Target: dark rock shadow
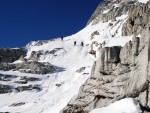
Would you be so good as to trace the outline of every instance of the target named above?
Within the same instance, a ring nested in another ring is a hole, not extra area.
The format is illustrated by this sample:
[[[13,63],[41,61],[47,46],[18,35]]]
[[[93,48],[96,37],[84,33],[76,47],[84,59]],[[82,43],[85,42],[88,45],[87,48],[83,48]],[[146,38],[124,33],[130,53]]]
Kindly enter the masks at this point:
[[[62,67],[54,66],[55,70],[53,73],[57,73],[61,72],[66,71],[66,69]]]
[[[30,62],[26,62],[15,64],[7,64],[9,63],[0,64],[0,70],[9,71],[9,70],[18,71],[24,73],[39,74],[43,74],[41,75],[47,74],[56,73],[60,72],[65,71],[65,68],[56,66],[51,64],[47,62],[38,62],[32,61]]]

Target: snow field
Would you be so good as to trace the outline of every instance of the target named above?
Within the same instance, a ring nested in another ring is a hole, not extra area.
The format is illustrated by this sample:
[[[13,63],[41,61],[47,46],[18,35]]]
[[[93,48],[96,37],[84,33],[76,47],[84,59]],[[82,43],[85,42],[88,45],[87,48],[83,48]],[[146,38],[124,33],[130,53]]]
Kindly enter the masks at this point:
[[[106,42],[105,47],[118,46],[124,46],[128,41],[132,39],[132,37],[121,37],[121,27],[127,18],[127,14],[117,18],[120,22],[113,22],[109,21],[109,22],[105,23],[100,22],[99,24],[93,26],[89,25],[77,33],[70,36],[64,37],[63,41],[60,40],[60,38],[43,42],[41,45],[37,45],[38,42],[33,42],[27,45],[28,52],[26,58],[29,58],[32,51],[39,51],[43,54],[40,57],[40,62],[48,62],[56,66],[63,68],[64,69],[55,73],[44,75],[38,75],[21,73],[16,71],[7,71],[9,72],[0,71],[0,73],[5,74],[12,74],[18,76],[30,76],[37,77],[43,80],[39,82],[34,82],[31,84],[37,84],[42,86],[43,90],[39,92],[33,91],[26,91],[18,93],[14,92],[10,94],[1,94],[0,97],[1,101],[0,102],[0,112],[23,113],[57,113],[64,108],[73,96],[77,95],[80,87],[87,79],[90,75],[93,63],[98,57],[99,52],[98,47],[100,47],[95,45],[97,44],[92,44],[95,40],[98,44],[101,43]],[[96,58],[89,53],[91,49],[91,43],[95,51],[97,51],[97,56]],[[13,107],[11,105],[18,102],[25,102],[25,104],[21,106]],[[82,67],[86,67],[84,71],[80,73],[75,72]],[[98,31],[100,35],[94,35],[92,40],[91,38],[91,34],[96,31]],[[57,48],[62,48],[57,50],[54,54],[49,54],[49,52]],[[10,82],[5,84],[11,84],[14,86],[18,85]],[[112,36],[117,30],[116,36],[112,38]],[[84,47],[80,46],[81,42],[84,42]],[[109,25],[110,22],[115,26],[111,27]],[[73,42],[76,41],[77,45],[75,47]],[[61,86],[57,86],[58,83]],[[91,113],[97,113],[96,111]],[[16,61],[15,63],[20,62]]]

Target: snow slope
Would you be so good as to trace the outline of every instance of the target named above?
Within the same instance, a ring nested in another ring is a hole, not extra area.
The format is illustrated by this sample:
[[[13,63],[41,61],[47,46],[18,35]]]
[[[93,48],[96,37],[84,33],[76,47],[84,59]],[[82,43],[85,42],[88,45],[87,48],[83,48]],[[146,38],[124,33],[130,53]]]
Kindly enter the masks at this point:
[[[140,107],[137,101],[136,101],[131,98],[125,98],[127,99],[123,99],[112,104],[107,107],[96,109],[89,113],[141,113]]]
[[[138,0],[138,2],[145,3],[146,3],[150,0]]]
[[[1,101],[0,102],[0,112],[24,113],[59,113],[60,110],[63,109],[73,96],[77,94],[80,86],[85,82],[90,75],[93,62],[98,58],[88,53],[90,52],[92,43],[95,42],[102,43],[103,41],[107,42],[105,46],[111,47],[112,46],[123,46],[130,40],[132,40],[132,36],[130,37],[122,37],[121,34],[122,24],[127,20],[127,15],[123,15],[116,19],[121,21],[117,22],[113,22],[109,21],[110,22],[104,23],[100,22],[99,24],[91,26],[91,24],[82,30],[75,34],[64,38],[63,42],[59,38],[52,40],[42,42],[32,42],[27,45],[28,52],[26,58],[29,58],[32,51],[38,51],[43,54],[40,57],[40,62],[49,62],[54,65],[60,67],[57,73],[48,74],[44,75],[30,74],[21,73],[17,71],[0,71],[0,73],[5,74],[11,74],[15,75],[19,77],[24,76],[36,77],[41,79],[41,81],[35,82],[31,82],[31,84],[37,84],[41,86],[43,90],[39,92],[35,91],[26,91],[18,93],[14,92],[10,94],[1,94],[0,97]],[[17,107],[10,106],[14,103],[18,103],[19,102],[25,102],[25,104]],[[99,52],[97,44],[93,44],[93,48],[96,52],[98,57]],[[12,82],[4,82],[5,85],[10,84],[14,87],[19,84],[14,83]],[[84,71],[80,73],[75,72],[82,67],[86,67]],[[91,34],[96,31],[99,31],[99,35],[94,35],[92,40],[91,38]],[[49,52],[53,50],[57,50],[53,55]],[[79,44],[83,41],[85,46],[83,47]],[[78,41],[76,46],[73,45],[74,41]],[[113,23],[113,26],[109,27],[109,23]],[[115,34],[115,37],[111,36]],[[114,33],[116,33],[117,30],[117,34]]]

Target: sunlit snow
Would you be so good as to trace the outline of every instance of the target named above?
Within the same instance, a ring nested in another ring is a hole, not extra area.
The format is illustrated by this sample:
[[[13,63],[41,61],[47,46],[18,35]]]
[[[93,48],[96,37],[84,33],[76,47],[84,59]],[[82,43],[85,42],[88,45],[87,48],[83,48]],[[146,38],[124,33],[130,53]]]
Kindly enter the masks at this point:
[[[59,38],[53,40],[45,41],[40,45],[37,45],[37,42],[33,42],[27,45],[28,52],[26,58],[29,58],[32,51],[40,51],[42,54],[39,62],[48,62],[52,64],[61,68],[57,73],[50,74],[44,75],[29,74],[21,73],[17,71],[0,71],[0,73],[5,74],[11,74],[19,76],[26,76],[37,77],[41,79],[41,81],[35,82],[31,82],[31,84],[37,84],[42,86],[43,90],[39,92],[35,91],[26,91],[18,93],[14,92],[10,94],[0,94],[0,112],[25,113],[59,113],[60,110],[64,108],[73,96],[77,94],[80,87],[87,79],[90,75],[93,62],[98,58],[99,52],[98,47],[94,45],[94,50],[96,50],[96,59],[93,55],[89,54],[91,47],[92,42],[96,41],[99,43],[106,42],[105,48],[107,46],[111,47],[112,46],[123,46],[130,40],[132,40],[132,36],[130,37],[122,37],[121,32],[122,27],[121,27],[127,18],[127,15],[124,15],[116,19],[121,21],[119,23],[108,21],[110,22],[104,23],[100,22],[100,23],[92,26],[91,24],[83,29],[77,33],[70,36],[64,37],[63,41]],[[25,102],[25,105],[15,107],[9,106],[13,104],[18,102]],[[50,54],[46,51],[51,51],[58,48],[61,48],[54,54]],[[14,87],[14,86],[18,85],[11,81],[9,82],[4,82],[4,84],[8,84]],[[95,35],[91,40],[91,35],[94,31],[98,31],[100,35]],[[75,72],[82,67],[87,67],[82,73]],[[116,31],[118,29],[118,33],[113,38],[112,36]],[[84,42],[84,47],[80,46],[81,42]],[[112,23],[114,26],[110,27],[108,23]],[[76,46],[74,46],[74,41],[78,42]],[[61,84],[59,88],[56,84]],[[20,62],[19,60],[14,63]]]
[[[132,99],[133,98],[125,98],[127,99],[123,99],[112,104],[107,107],[103,107],[103,108],[96,109],[89,113],[141,113],[140,107],[137,101]]]

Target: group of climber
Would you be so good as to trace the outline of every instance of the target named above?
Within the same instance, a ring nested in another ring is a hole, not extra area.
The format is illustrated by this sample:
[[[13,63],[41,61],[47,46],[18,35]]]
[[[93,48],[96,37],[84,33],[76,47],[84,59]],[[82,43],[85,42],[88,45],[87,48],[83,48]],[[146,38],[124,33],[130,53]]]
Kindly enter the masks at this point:
[[[92,49],[89,53],[95,56],[96,59],[96,51],[95,51]],[[103,43],[100,43],[100,48],[104,47],[106,44],[106,42],[104,40]],[[82,41],[80,45],[83,47],[84,45],[84,43]],[[78,45],[77,44],[76,40],[75,42],[74,40],[74,46]],[[61,41],[63,41],[63,37],[61,37]]]
[[[134,54],[137,56],[138,55],[139,41],[140,40],[139,37],[136,37],[134,42],[136,47]],[[106,46],[106,41],[102,41],[104,42],[100,43],[100,49]],[[96,51],[94,51],[91,47],[91,51],[89,53],[95,56],[96,58]],[[132,47],[131,48],[132,45],[132,41],[129,41],[129,45],[131,49]],[[83,47],[84,45],[84,43],[82,41],[80,45]],[[74,46],[78,45],[77,44],[76,40],[75,42],[74,40]],[[63,41],[63,37],[61,37],[61,41]],[[0,59],[1,61],[1,57]]]
[[[80,45],[83,47],[84,45],[84,43],[82,41]],[[75,47],[77,42],[75,41],[74,41],[74,45]]]
[[[75,40],[74,42],[74,46],[76,46],[77,42]],[[81,44],[82,48],[84,45],[84,43],[82,41]],[[63,37],[61,37],[61,41],[63,41]]]

